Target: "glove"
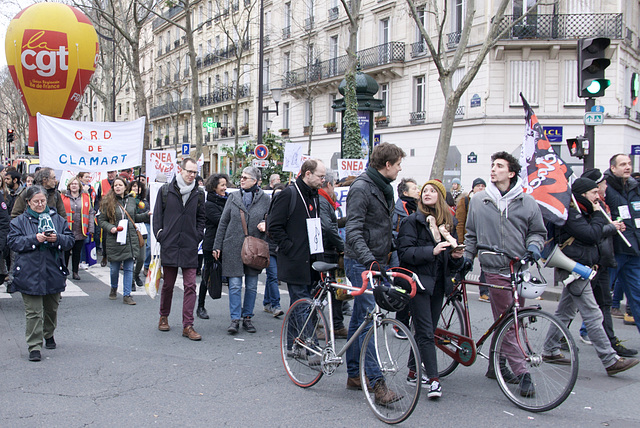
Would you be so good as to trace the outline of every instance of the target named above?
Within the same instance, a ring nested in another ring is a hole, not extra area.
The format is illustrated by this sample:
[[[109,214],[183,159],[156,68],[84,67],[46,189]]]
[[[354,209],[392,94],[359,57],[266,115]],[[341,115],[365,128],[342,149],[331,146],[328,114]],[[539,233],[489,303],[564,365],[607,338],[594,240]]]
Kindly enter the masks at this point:
[[[533,245],[535,244],[531,244],[527,247],[527,252],[530,254],[528,254],[533,261],[536,261],[540,259],[541,255],[540,251],[537,246]],[[526,255],[525,258],[527,258]]]
[[[473,259],[468,258],[464,258],[464,262],[461,270],[469,271],[473,269]]]

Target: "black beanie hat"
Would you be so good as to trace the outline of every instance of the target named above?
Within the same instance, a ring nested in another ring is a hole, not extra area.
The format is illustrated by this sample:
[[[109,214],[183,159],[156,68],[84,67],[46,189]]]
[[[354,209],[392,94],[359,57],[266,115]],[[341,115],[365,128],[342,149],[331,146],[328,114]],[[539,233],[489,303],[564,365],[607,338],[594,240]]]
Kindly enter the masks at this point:
[[[583,194],[593,189],[598,187],[596,182],[589,178],[584,177],[580,177],[574,181],[571,187],[573,193],[577,195]]]
[[[486,182],[481,178],[475,178],[477,179],[473,180],[472,187],[472,189],[477,185],[483,184],[482,185],[486,186]]]
[[[581,177],[588,178],[594,181],[598,184],[604,180],[604,176],[600,170],[596,168],[584,172],[581,176]]]

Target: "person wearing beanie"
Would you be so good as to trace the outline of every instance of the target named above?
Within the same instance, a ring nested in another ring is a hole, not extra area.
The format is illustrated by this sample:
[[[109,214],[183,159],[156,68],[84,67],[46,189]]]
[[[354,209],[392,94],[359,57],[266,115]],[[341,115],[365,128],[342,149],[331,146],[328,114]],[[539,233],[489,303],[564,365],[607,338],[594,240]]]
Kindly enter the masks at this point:
[[[465,264],[472,264],[474,256],[478,255],[480,266],[488,283],[510,287],[510,272],[508,259],[487,253],[479,248],[497,248],[506,253],[521,258],[528,256],[535,259],[539,258],[547,235],[542,216],[536,200],[530,195],[523,192],[522,180],[519,176],[521,167],[517,159],[509,153],[503,151],[492,154],[491,179],[485,190],[478,193],[470,200],[466,226],[467,232],[465,236]],[[524,397],[531,397],[535,395],[535,380],[519,351],[500,356],[500,366],[496,368],[490,363],[486,376],[495,380],[496,370],[500,370],[503,377],[508,382],[517,384],[517,392]],[[497,318],[514,303],[511,291],[489,288],[493,318]],[[508,349],[519,349],[519,346],[512,337],[503,345]],[[493,360],[492,354],[489,361]]]
[[[582,177],[574,181],[571,189],[575,201],[570,204],[567,222],[557,232],[556,239],[564,255],[576,262],[592,268],[600,262],[600,252],[597,245],[606,236],[615,234],[621,223],[614,224],[607,221],[598,202],[598,185],[593,179]],[[578,277],[563,288],[555,316],[568,327],[578,310],[588,330],[590,340],[608,375],[611,376],[634,367],[640,361],[634,358],[619,357],[613,348],[603,326],[603,317],[596,301],[590,279]],[[544,361],[554,364],[567,364],[568,360],[561,352],[560,343],[553,338],[545,342],[545,349],[542,357]],[[555,277],[557,281],[563,281],[573,274],[567,270],[556,267]]]
[[[613,235],[603,236],[598,245],[600,252],[600,258],[598,264],[598,271],[595,277],[591,280],[591,284],[595,299],[599,307],[603,317],[603,326],[611,345],[618,355],[624,357],[630,357],[638,354],[637,350],[625,347],[615,333],[612,317],[612,305],[611,282],[609,269],[616,267],[615,253],[613,243]],[[605,198],[607,187],[607,182],[604,175],[598,168],[583,172],[581,177],[590,179],[597,183],[598,189],[598,201],[601,208],[611,218],[610,213],[610,209],[605,202]],[[586,326],[583,321],[580,331],[580,340],[587,344],[592,344]],[[614,221],[614,224],[619,225],[620,230],[624,231],[625,227],[623,222]],[[615,308],[621,319],[625,314],[621,312],[619,308]]]
[[[460,179],[454,178],[452,181],[451,188],[450,192],[445,193],[446,197],[446,201],[449,206],[455,210],[456,207],[460,199],[463,192],[463,188],[462,188]],[[444,185],[442,188],[444,189]]]
[[[463,194],[456,208],[455,215],[457,222],[456,230],[457,230],[458,243],[463,244],[465,238],[466,230],[465,226],[467,217],[470,198],[474,195],[482,191],[486,188],[486,182],[481,178],[475,178],[472,183],[472,190],[467,194]],[[479,301],[487,303],[490,303],[489,290],[488,286],[479,286]],[[484,274],[482,271],[480,277],[480,282],[485,282]]]

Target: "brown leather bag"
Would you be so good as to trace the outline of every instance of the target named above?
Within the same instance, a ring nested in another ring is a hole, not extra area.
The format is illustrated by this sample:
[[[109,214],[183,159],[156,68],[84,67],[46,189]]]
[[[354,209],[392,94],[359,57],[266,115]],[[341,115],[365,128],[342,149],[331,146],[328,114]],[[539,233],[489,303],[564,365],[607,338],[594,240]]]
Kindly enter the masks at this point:
[[[244,264],[253,269],[261,270],[269,266],[270,256],[268,243],[261,239],[249,235],[248,232],[244,211],[240,210],[242,224],[245,237],[241,251],[241,258]]]
[[[135,223],[130,215],[122,205],[120,205],[120,206],[129,219],[133,225],[136,231],[139,243],[139,247],[141,248],[145,246],[144,239],[142,235],[138,229],[136,227]]]

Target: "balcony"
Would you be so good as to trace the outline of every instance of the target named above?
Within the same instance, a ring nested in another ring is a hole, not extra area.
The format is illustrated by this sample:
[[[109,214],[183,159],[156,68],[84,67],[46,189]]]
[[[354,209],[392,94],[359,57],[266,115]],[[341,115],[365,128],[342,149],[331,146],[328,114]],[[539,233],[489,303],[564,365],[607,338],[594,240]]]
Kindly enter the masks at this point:
[[[455,113],[454,119],[456,120],[463,119],[464,117],[465,110],[465,106],[458,106]]]
[[[283,77],[283,87],[288,88],[339,76],[343,76],[346,70],[348,59],[347,55],[338,57],[323,61],[316,61],[314,64],[291,71],[285,73]],[[371,48],[358,51],[357,55],[361,69],[364,70],[383,65],[394,63],[404,63],[405,59],[405,45],[401,42],[390,42],[385,44],[379,45]]]
[[[163,17],[158,17],[153,21],[152,28],[154,30],[164,25],[170,25],[164,18],[165,18],[169,19],[174,17],[180,13],[183,12],[183,8],[180,6],[172,7],[163,14],[164,19]]]
[[[174,49],[179,47],[180,45],[180,40],[175,40],[174,43]]]
[[[426,112],[424,111],[417,111],[415,112],[410,112],[410,123],[413,124],[421,124],[425,123],[426,117]]]
[[[328,10],[328,21],[331,22],[337,20],[339,17],[339,7],[335,6],[337,7],[333,7]]]
[[[315,17],[311,16],[305,19],[305,30],[307,31],[311,31],[314,27],[314,18]]]
[[[447,48],[452,49],[456,47],[459,44],[461,36],[461,32],[452,32],[454,33],[450,33],[446,34],[447,40]]]
[[[424,56],[428,54],[428,49],[425,41],[419,41],[421,42],[416,42],[412,44],[411,45],[411,57],[414,58],[420,57]]]
[[[244,98],[250,96],[250,84],[239,85],[239,91],[236,95],[236,90],[235,85],[230,85],[216,89],[204,96],[200,96],[200,106],[204,107],[219,103],[236,99]]]
[[[176,115],[183,111],[191,111],[191,100],[187,98],[183,98],[182,100],[178,101],[172,101],[156,107],[152,107],[150,111],[150,119],[156,118],[161,116],[172,115]]]
[[[285,40],[290,38],[291,36],[291,27],[289,26],[282,28],[282,39]]]
[[[590,37],[605,37],[619,39],[623,39],[623,14],[542,14],[528,16],[504,35],[502,39],[545,39],[568,40]],[[498,31],[503,31],[506,27],[519,18],[519,16],[505,16]]]

